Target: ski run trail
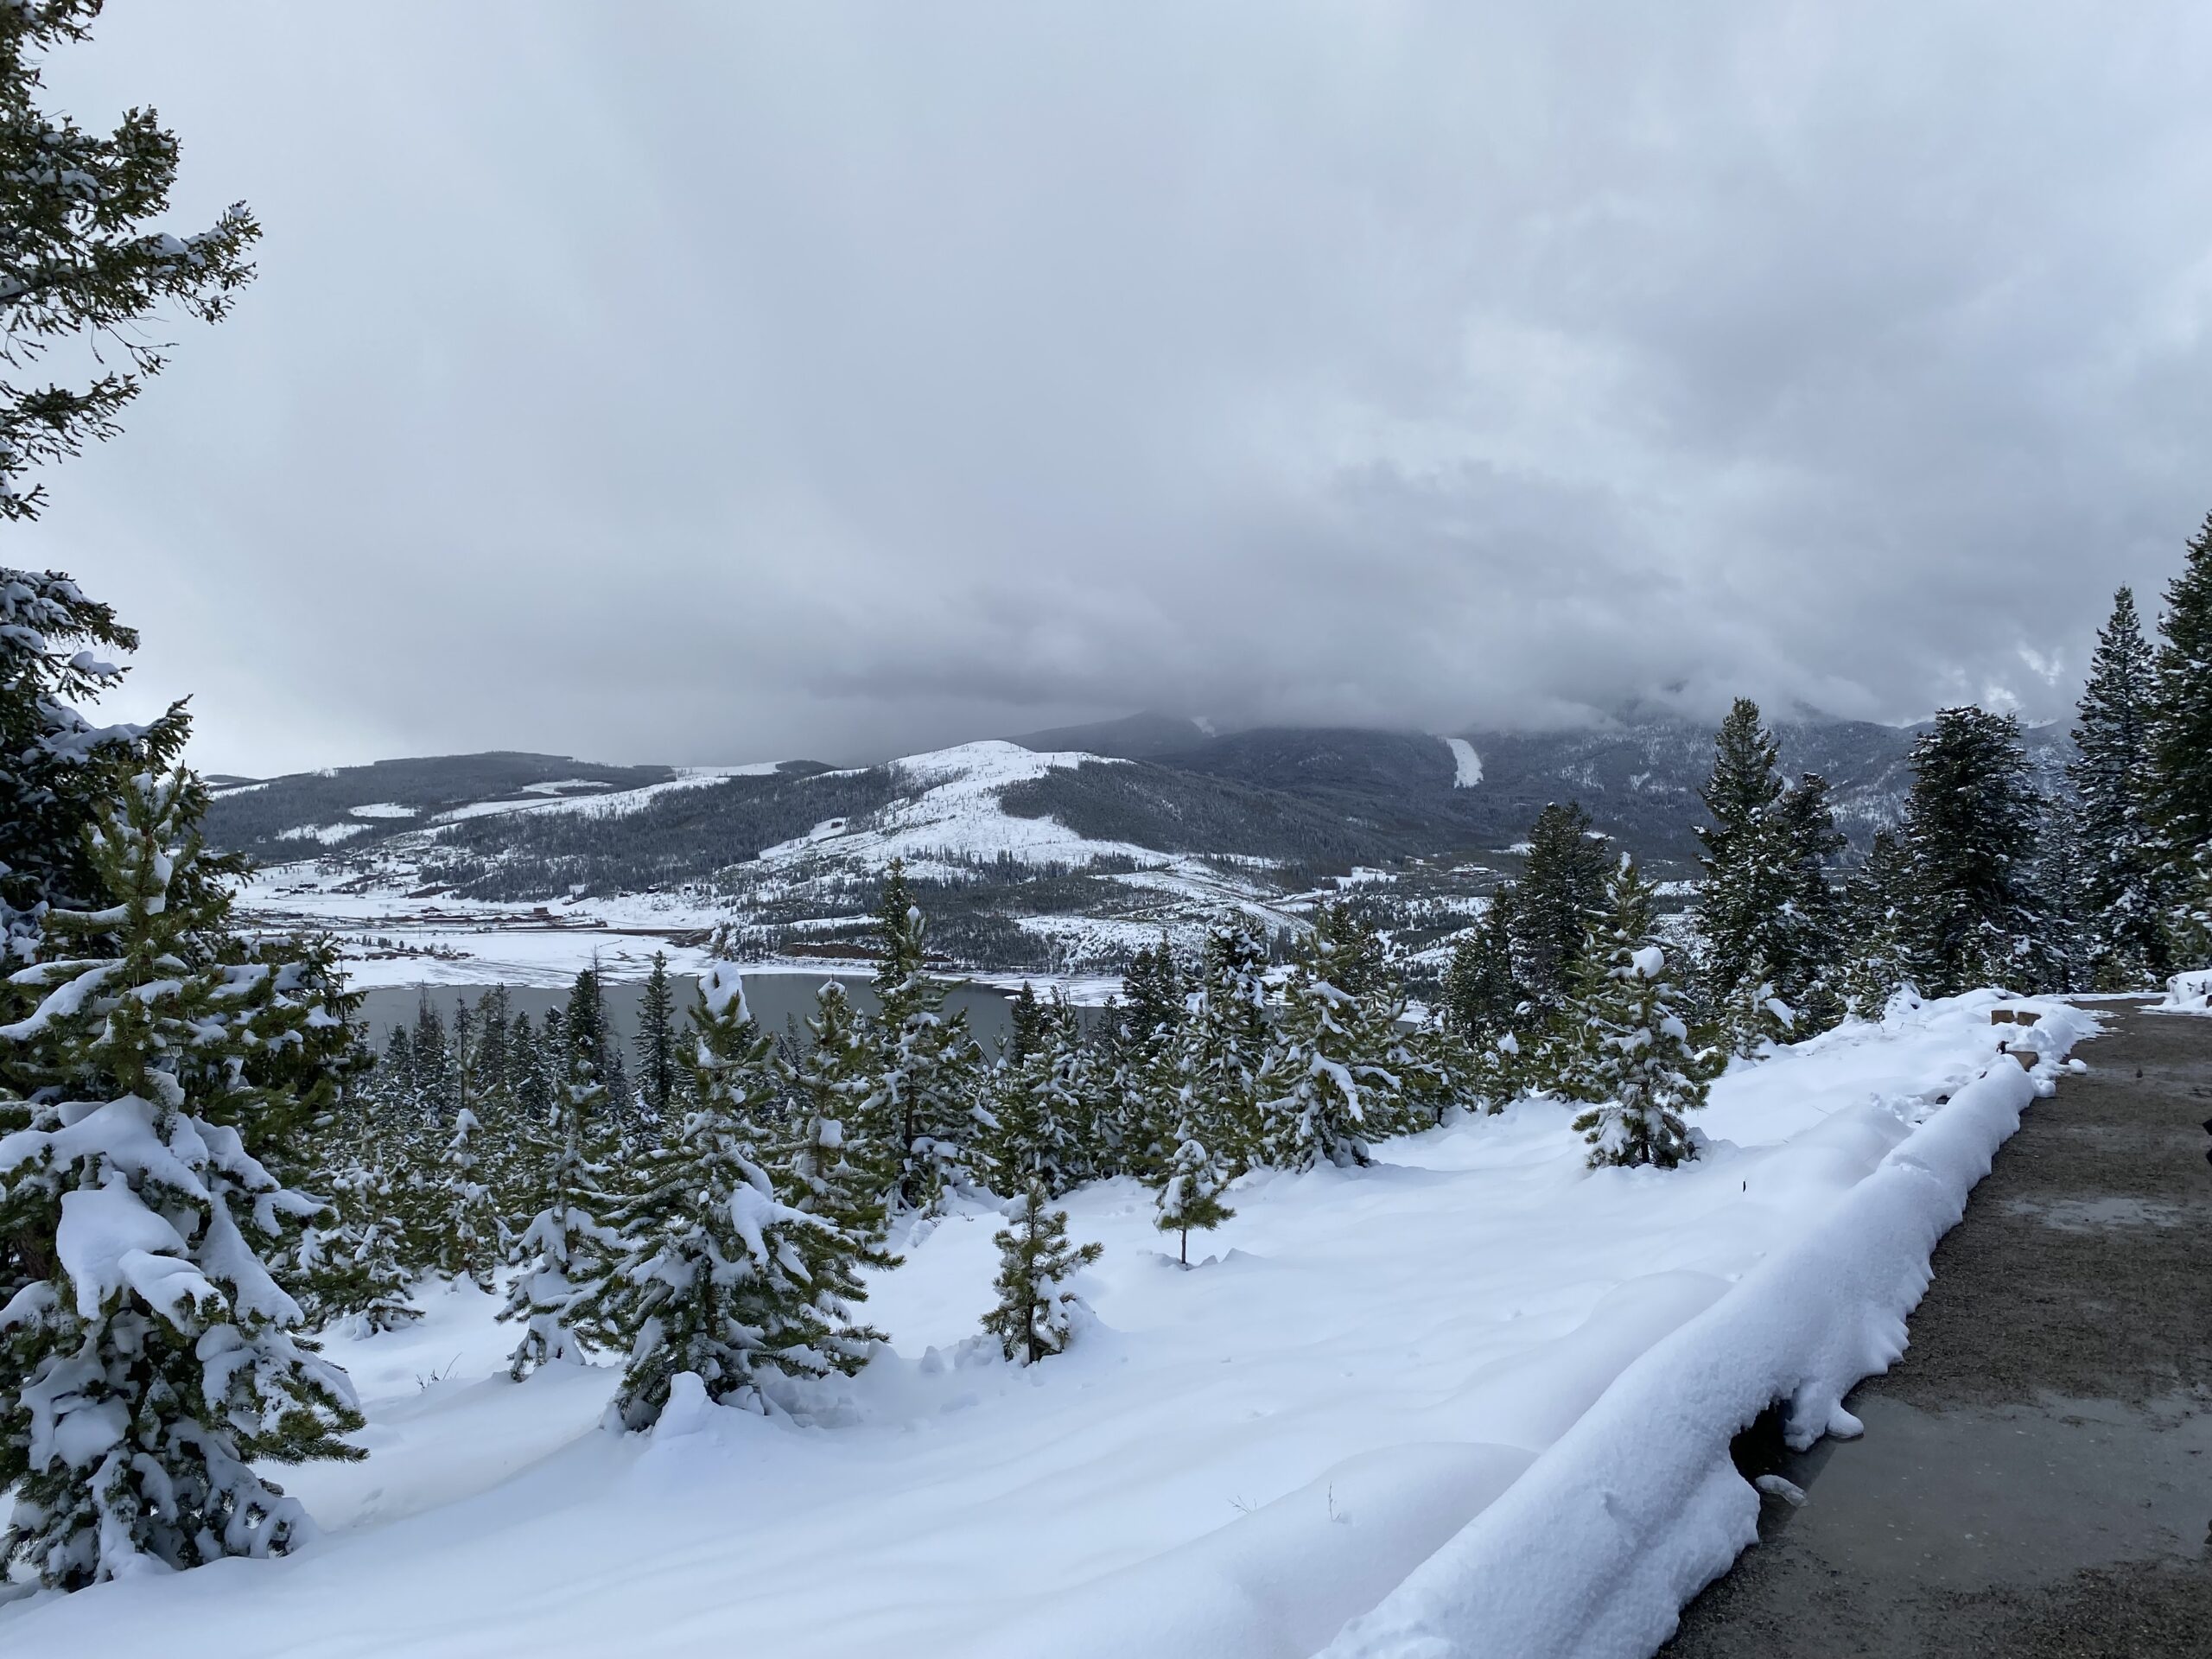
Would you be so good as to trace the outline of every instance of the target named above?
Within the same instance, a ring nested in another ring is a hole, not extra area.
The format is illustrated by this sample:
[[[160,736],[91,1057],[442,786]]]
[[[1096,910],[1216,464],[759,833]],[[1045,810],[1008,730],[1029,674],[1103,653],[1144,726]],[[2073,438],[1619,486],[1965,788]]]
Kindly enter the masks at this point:
[[[2033,1071],[2001,1052],[1984,992],[1855,1024],[1726,1074],[1696,1120],[1705,1154],[1681,1170],[1586,1171],[1567,1107],[1533,1102],[1380,1146],[1371,1168],[1247,1177],[1227,1195],[1238,1213],[1178,1267],[1144,1188],[1117,1179],[1071,1194],[1071,1236],[1103,1242],[1104,1258],[1074,1281],[1095,1312],[1065,1356],[1017,1369],[973,1333],[989,1301],[997,1215],[978,1205],[909,1241],[906,1264],[878,1278],[864,1313],[893,1340],[859,1377],[811,1387],[803,1420],[739,1413],[681,1389],[656,1431],[623,1437],[598,1426],[613,1371],[562,1366],[515,1385],[503,1369],[514,1335],[477,1291],[427,1288],[427,1319],[411,1331],[327,1344],[354,1377],[369,1418],[365,1462],[277,1471],[321,1522],[322,1535],[291,1558],[149,1575],[0,1607],[0,1654],[311,1658],[774,1654],[1257,1659],[1649,1655],[1672,1628],[1678,1607],[1753,1539],[1759,1498],[1729,1463],[1730,1438],[1778,1399],[1796,1439],[1856,1432],[1841,1397],[1900,1354],[1935,1244],[2093,1016],[2044,1001]]]

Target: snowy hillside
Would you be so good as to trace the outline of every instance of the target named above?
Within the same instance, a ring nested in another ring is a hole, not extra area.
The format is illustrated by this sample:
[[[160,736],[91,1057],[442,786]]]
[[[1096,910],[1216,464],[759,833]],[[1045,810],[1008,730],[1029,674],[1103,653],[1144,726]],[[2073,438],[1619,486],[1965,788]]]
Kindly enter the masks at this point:
[[[893,1339],[858,1378],[791,1395],[791,1414],[766,1421],[681,1395],[650,1436],[621,1437],[595,1426],[613,1373],[557,1367],[518,1386],[500,1369],[512,1336],[476,1291],[435,1292],[422,1328],[329,1345],[365,1399],[367,1461],[280,1472],[327,1529],[300,1555],[118,1582],[0,1607],[0,1652],[40,1654],[160,1652],[170,1659],[779,1655],[1267,1659],[1312,1655],[1645,1656],[1666,1633],[1678,1605],[1748,1541],[1760,1498],[1729,1465],[1728,1439],[1777,1398],[1807,1435],[1853,1429],[1838,1402],[1853,1380],[1896,1357],[1935,1243],[2087,1020],[2044,1003],[2045,1056],[2032,1076],[1998,1052],[1985,993],[1835,1032],[1721,1079],[1699,1120],[1707,1153],[1684,1169],[1587,1172],[1562,1108],[1535,1102],[1382,1147],[1371,1169],[1249,1176],[1227,1194],[1238,1214],[1204,1244],[1217,1258],[1185,1273],[1162,1255],[1146,1192],[1116,1180],[1071,1195],[1072,1231],[1107,1252],[1077,1283],[1096,1313],[1067,1355],[1022,1370],[975,1338],[989,1293],[995,1215],[964,1212],[908,1241],[906,1264],[876,1278],[867,1313]]]

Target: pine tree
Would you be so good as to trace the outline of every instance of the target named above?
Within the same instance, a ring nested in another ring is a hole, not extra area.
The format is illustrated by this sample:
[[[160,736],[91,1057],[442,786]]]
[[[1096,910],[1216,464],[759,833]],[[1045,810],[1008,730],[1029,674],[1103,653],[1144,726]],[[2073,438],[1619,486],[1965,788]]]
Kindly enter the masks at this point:
[[[227,932],[228,893],[210,874],[197,831],[206,791],[182,772],[125,779],[87,847],[105,905],[45,914],[41,962],[16,980],[41,995],[37,1009],[0,1030],[16,1073],[33,1082],[26,1125],[7,1137],[0,1163],[0,1232],[41,1267],[16,1285],[0,1322],[0,1482],[16,1492],[4,1557],[69,1588],[136,1570],[143,1558],[181,1568],[222,1555],[281,1553],[304,1535],[304,1512],[251,1465],[362,1455],[340,1437],[362,1425],[346,1376],[295,1339],[303,1316],[258,1253],[321,1206],[285,1188],[250,1151],[260,1113],[288,1109],[247,1080],[249,1031],[306,1021],[304,1000],[288,1008],[285,976],[255,960]]]
[[[1885,829],[1875,833],[1868,854],[1846,883],[1843,901],[1845,960],[1839,975],[1839,987],[1848,1013],[1861,1019],[1879,1019],[1891,997],[1906,984],[1910,971],[1906,939],[1906,917],[1911,903],[1911,870],[1909,858],[1897,836]]]
[[[1980,985],[2014,983],[2036,988],[2046,978],[2041,937],[2045,921],[2032,889],[2040,811],[2015,720],[1972,707],[1941,709],[1913,751],[1914,780],[1907,805],[1904,841],[1911,865],[1911,903],[1905,919],[1908,960],[1923,993],[1950,996]]]
[[[624,1242],[601,1217],[613,1207],[610,1192],[615,1145],[607,1089],[599,1074],[592,1004],[600,995],[596,973],[587,968],[572,991],[567,1030],[583,1033],[583,1040],[571,1044],[568,1074],[559,1089],[551,1121],[533,1128],[531,1167],[544,1203],[513,1244],[516,1273],[499,1319],[523,1321],[524,1333],[510,1357],[510,1374],[517,1382],[548,1363],[581,1361],[584,1346],[579,1333]]]
[[[779,1199],[767,1168],[768,1121],[781,1091],[772,1040],[750,1016],[734,964],[718,963],[702,977],[694,1015],[696,1104],[656,1151],[643,1193],[625,1208],[619,1223],[630,1245],[594,1306],[598,1324],[629,1344],[629,1359],[609,1414],[633,1430],[657,1421],[675,1375],[696,1373],[711,1399],[766,1411],[771,1404],[764,1388],[772,1376],[807,1378],[860,1370],[880,1334],[855,1323],[847,1300],[860,1293],[849,1267],[866,1246],[825,1217],[809,1213]]]
[[[1071,1013],[1056,992],[1050,1006],[1037,1004],[1032,994],[1028,1031],[1016,1030],[1017,1039],[992,1075],[993,1126],[984,1144],[995,1180],[1016,1192],[1035,1184],[1053,1198],[1065,1192],[1084,1177],[1085,1132],[1080,1033]]]
[[[445,1215],[436,1262],[438,1270],[454,1281],[467,1280],[486,1292],[493,1289],[497,1268],[508,1252],[508,1229],[491,1181],[487,1161],[493,1150],[474,1110],[464,1107],[456,1112],[442,1159]]]
[[[0,359],[14,368],[38,362],[58,340],[77,345],[72,359],[99,365],[83,385],[0,384],[0,518],[35,519],[44,502],[43,485],[23,487],[29,470],[79,454],[86,445],[114,435],[121,413],[167,360],[143,326],[157,316],[178,312],[211,323],[221,319],[254,270],[245,257],[260,232],[243,203],[228,207],[208,229],[183,238],[153,230],[149,222],[167,211],[178,167],[178,143],[150,108],[131,108],[111,135],[102,137],[36,107],[43,75],[36,55],[87,39],[100,0],[47,0],[47,3],[0,9],[0,220],[10,231],[0,248]]]
[[[675,1001],[664,952],[657,950],[642,992],[636,1044],[639,1088],[648,1115],[657,1122],[671,1112],[675,1101],[678,1074]]]
[[[1513,891],[1510,884],[1491,899],[1480,918],[1459,940],[1446,973],[1443,1001],[1448,1019],[1468,1043],[1479,1046],[1492,1042],[1515,1027],[1516,1012],[1525,1000],[1514,972],[1514,952],[1510,929]]]
[[[1066,1212],[1051,1210],[1041,1189],[1034,1188],[1016,1201],[1009,1228],[994,1235],[1001,1261],[995,1285],[999,1302],[983,1317],[982,1330],[999,1338],[1006,1358],[1027,1365],[1064,1351],[1072,1334],[1073,1310],[1081,1304],[1073,1293],[1062,1287],[1062,1281],[1078,1268],[1098,1259],[1103,1248],[1095,1242],[1071,1248],[1066,1238]]]
[[[886,875],[879,918],[880,944],[875,988],[880,1013],[872,1023],[875,1044],[874,1088],[863,1112],[870,1131],[899,1147],[899,1173],[890,1206],[894,1211],[931,1212],[949,1184],[968,1177],[970,1153],[985,1127],[977,1109],[982,1059],[963,1014],[944,1012],[945,986],[926,971],[924,917],[908,893],[902,862],[894,860]]]
[[[1266,946],[1247,925],[1232,924],[1211,931],[1201,954],[1194,988],[1188,1000],[1179,1039],[1179,1095],[1167,1174],[1181,1164],[1185,1145],[1195,1138],[1234,1173],[1249,1167],[1259,1158],[1262,1128],[1258,1080],[1270,1041]]]
[[[1182,1082],[1181,1027],[1188,1008],[1183,976],[1164,931],[1156,946],[1135,951],[1122,981],[1120,1071],[1122,1095],[1118,1135],[1122,1171],[1148,1180],[1157,1176],[1169,1154]]]
[[[2184,569],[2168,585],[2152,681],[2150,734],[2149,819],[2162,838],[2177,888],[2196,878],[2212,844],[2212,514],[2186,546]]]
[[[1351,913],[1338,905],[1316,911],[1312,935],[1294,969],[1257,1084],[1263,1127],[1262,1151],[1264,1161],[1276,1168],[1308,1169],[1324,1161],[1341,1166],[1368,1163],[1370,1135],[1387,1132],[1397,1111],[1398,1081],[1383,1064],[1387,1031],[1378,1007],[1379,943]]]
[[[1738,697],[1716,734],[1714,766],[1701,795],[1713,823],[1698,827],[1705,874],[1695,908],[1698,930],[1705,945],[1705,973],[1711,995],[1725,1000],[1763,963],[1770,965],[1777,954],[1770,933],[1789,894],[1775,822],[1783,794],[1777,743],[1753,701]]]
[[[2099,639],[2077,712],[2075,758],[2067,769],[2077,805],[2074,826],[2081,855],[2079,902],[2088,989],[2131,990],[2162,979],[2171,969],[2167,926],[2172,899],[2163,848],[2152,820],[2156,779],[2152,740],[2158,709],[2156,664],[2143,637],[2132,590],[2121,586]]]
[[[416,1110],[438,1122],[448,1122],[459,1109],[454,1059],[443,1019],[426,989],[421,991],[411,1042],[411,1075]]]
[[[1830,1028],[1842,1017],[1843,1005],[1838,982],[1842,964],[1842,892],[1830,873],[1847,842],[1836,826],[1827,779],[1808,772],[1784,793],[1774,820],[1780,841],[1784,903],[1775,930],[1777,957],[1768,965],[1778,994],[1792,1009],[1793,1041]]]
[[[900,1260],[879,1248],[887,1227],[885,1197],[896,1179],[894,1149],[868,1139],[861,1122],[861,1109],[870,1090],[868,1045],[841,983],[826,979],[817,991],[816,1014],[806,1021],[809,1042],[792,1082],[798,1132],[785,1165],[795,1208],[823,1218],[858,1244],[855,1259],[862,1265],[887,1268]]]
[[[1221,1155],[1207,1146],[1203,1137],[1210,1124],[1194,1095],[1187,1101],[1182,1122],[1178,1127],[1177,1145],[1168,1164],[1156,1201],[1155,1225],[1179,1236],[1179,1262],[1188,1267],[1188,1233],[1193,1229],[1207,1230],[1234,1217],[1235,1211],[1219,1202],[1230,1177]]]
[[[1567,998],[1590,929],[1603,917],[1609,858],[1586,810],[1573,803],[1546,805],[1534,824],[1522,877],[1514,886],[1507,912],[1516,981],[1523,1000],[1533,1006],[1532,1025],[1541,1024]]]
[[[1652,939],[1653,893],[1630,858],[1624,856],[1609,885],[1612,915],[1599,952],[1592,953],[1605,965],[1592,974],[1580,1007],[1575,1096],[1593,1104],[1573,1122],[1590,1145],[1591,1166],[1654,1165],[1670,1168],[1697,1155],[1682,1115],[1705,1103],[1707,1061],[1693,1047],[1686,1024],[1676,1010],[1675,988],[1667,982],[1664,950]]]

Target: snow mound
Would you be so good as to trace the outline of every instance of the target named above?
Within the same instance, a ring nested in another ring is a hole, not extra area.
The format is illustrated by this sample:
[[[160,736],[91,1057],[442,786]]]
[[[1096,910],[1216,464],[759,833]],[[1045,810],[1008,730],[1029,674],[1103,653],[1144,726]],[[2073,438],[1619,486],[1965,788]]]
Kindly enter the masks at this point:
[[[2158,1011],[2173,1013],[2212,1014],[2212,969],[2196,969],[2174,975],[2167,980],[2164,997],[2157,1006]]]

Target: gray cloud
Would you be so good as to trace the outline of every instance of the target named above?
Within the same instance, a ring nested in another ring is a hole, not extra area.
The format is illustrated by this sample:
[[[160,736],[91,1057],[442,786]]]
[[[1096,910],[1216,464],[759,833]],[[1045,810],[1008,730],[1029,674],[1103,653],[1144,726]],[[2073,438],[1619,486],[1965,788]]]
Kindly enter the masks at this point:
[[[1217,716],[1440,727],[1567,719],[1642,696],[1705,713],[1737,690],[1846,715],[1903,719],[1961,696],[2063,713],[2113,585],[2158,586],[2211,499],[2202,435],[2212,430],[2212,15],[2190,5],[1597,6],[257,6],[117,0],[93,48],[55,62],[56,97],[86,119],[155,101],[185,143],[187,218],[244,195],[268,226],[262,279],[221,330],[191,332],[117,444],[54,479],[54,509],[10,556],[70,567],[145,629],[137,698],[196,692],[205,765],[247,771],[492,745],[669,760],[856,756],[1148,705]]]

